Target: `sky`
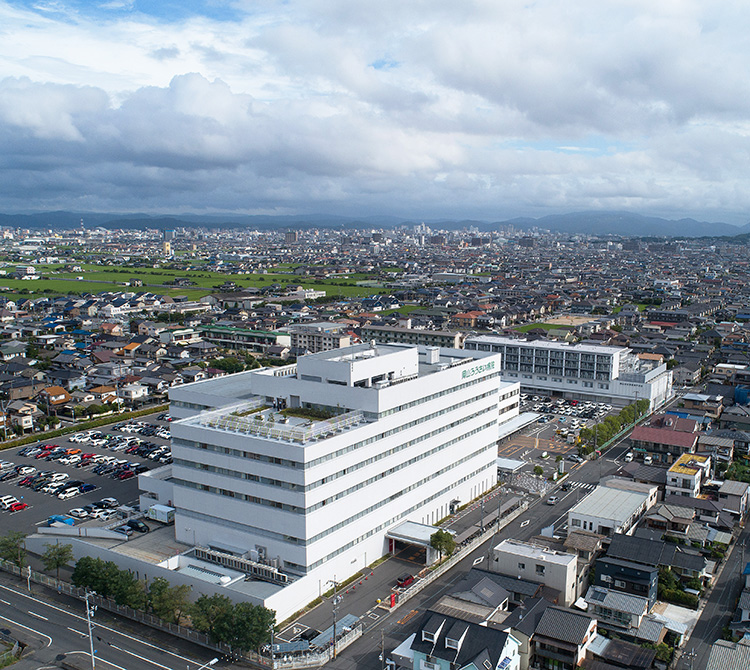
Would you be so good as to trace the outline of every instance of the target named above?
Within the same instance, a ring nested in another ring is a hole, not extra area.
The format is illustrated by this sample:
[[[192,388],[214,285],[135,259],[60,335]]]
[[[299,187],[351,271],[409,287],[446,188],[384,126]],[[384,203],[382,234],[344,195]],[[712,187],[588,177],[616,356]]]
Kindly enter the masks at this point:
[[[750,78],[747,74],[750,63],[750,3],[685,0],[525,0],[145,0],[0,0],[0,212],[56,210],[154,213],[331,214],[358,217],[382,215],[425,219],[448,218],[493,220],[589,210],[626,210],[648,215],[743,224],[750,221]]]

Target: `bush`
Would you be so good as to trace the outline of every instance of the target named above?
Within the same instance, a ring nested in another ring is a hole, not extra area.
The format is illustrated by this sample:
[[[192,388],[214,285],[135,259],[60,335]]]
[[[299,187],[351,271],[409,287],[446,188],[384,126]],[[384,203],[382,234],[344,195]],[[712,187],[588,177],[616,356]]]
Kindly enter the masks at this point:
[[[664,589],[659,599],[675,604],[696,609],[697,609],[699,601],[698,597],[694,595],[686,593],[677,589]]]

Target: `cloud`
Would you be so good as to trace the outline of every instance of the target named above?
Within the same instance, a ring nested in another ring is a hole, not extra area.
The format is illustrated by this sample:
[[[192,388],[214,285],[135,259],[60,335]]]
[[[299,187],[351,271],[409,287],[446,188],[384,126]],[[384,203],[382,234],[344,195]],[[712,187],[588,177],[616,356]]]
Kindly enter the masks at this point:
[[[750,199],[743,186],[748,158],[748,82],[743,70],[750,50],[743,33],[750,11],[740,4],[714,6],[690,0],[657,4],[640,0],[574,3],[470,0],[460,3],[445,0],[383,1],[377,7],[343,0],[236,0],[229,6],[208,2],[182,2],[178,16],[163,3],[152,16],[128,1],[24,6],[0,1],[0,137],[3,143],[0,209],[80,206],[81,201],[103,209],[185,209],[313,211],[494,218],[500,209],[508,216],[595,207],[624,208],[701,218],[704,209],[733,221],[742,221]]]

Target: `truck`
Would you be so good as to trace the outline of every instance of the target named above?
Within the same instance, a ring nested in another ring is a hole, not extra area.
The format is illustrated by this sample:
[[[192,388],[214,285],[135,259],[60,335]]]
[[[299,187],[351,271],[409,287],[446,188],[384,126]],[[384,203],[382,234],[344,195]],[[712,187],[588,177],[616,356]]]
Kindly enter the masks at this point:
[[[174,518],[175,508],[168,506],[159,504],[155,504],[148,508],[147,513],[148,518],[165,524],[170,524],[174,522]]]

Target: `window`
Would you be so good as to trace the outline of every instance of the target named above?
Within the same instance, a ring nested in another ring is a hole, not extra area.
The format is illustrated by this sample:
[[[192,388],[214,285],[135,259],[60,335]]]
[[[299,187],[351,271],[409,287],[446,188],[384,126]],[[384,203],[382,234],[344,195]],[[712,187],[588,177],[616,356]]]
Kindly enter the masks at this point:
[[[545,572],[545,566],[543,565],[537,564],[536,566],[536,570],[535,570],[537,575],[544,576]]]
[[[614,582],[614,586],[617,588],[624,588],[626,587],[626,583],[624,581],[615,579]]]
[[[518,565],[518,569],[521,570],[525,570],[525,563],[519,562]]]
[[[435,642],[434,634],[431,632],[424,630],[422,632],[422,641],[433,643]]]
[[[574,519],[576,518],[572,519],[572,526],[576,527],[580,527],[581,525],[581,521],[578,519]]]

